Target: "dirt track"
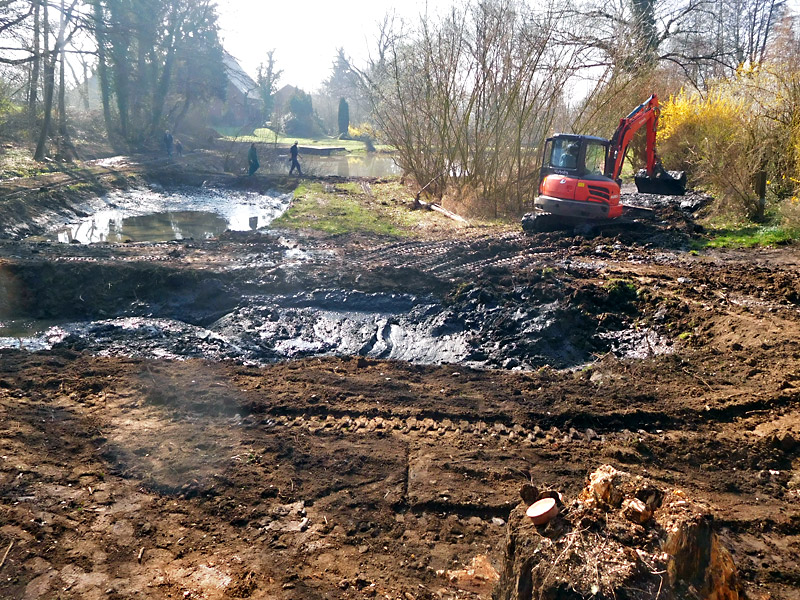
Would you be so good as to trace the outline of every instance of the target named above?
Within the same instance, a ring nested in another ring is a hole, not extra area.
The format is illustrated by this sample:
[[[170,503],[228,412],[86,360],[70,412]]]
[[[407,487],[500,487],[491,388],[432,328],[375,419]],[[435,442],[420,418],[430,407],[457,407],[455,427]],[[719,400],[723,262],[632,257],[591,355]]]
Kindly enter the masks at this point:
[[[194,339],[179,361],[152,358],[165,344],[151,341],[140,357],[106,356],[96,339],[66,338],[49,352],[0,351],[0,556],[14,542],[0,573],[0,596],[12,598],[449,598],[490,597],[491,585],[461,590],[446,575],[484,554],[499,569],[507,516],[523,483],[531,480],[574,496],[591,470],[605,462],[649,476],[709,504],[752,598],[800,598],[800,289],[798,248],[687,253],[692,219],[673,210],[660,222],[631,232],[611,229],[591,238],[544,234],[528,237],[509,231],[469,230],[403,243],[368,237],[295,236],[290,241],[313,258],[293,268],[263,268],[264,260],[286,248],[286,237],[231,235],[219,241],[84,247],[4,242],[0,247],[5,311],[30,318],[102,319],[127,314],[137,305],[160,317],[182,317],[203,327],[234,308],[244,294],[340,289],[432,295],[451,312],[450,327],[473,327],[471,362],[529,366],[527,371],[472,369],[462,364],[422,365],[363,357],[312,357],[266,365],[191,357],[223,357]],[[621,358],[611,333],[650,332],[633,343],[645,358]],[[551,304],[556,312],[540,313],[559,326],[532,334],[523,326]]]

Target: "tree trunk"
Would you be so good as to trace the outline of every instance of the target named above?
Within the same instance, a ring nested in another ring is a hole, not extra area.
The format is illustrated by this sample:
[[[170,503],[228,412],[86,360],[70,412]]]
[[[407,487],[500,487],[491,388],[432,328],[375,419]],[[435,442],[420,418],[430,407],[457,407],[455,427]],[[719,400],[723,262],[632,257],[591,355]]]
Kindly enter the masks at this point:
[[[44,51],[42,55],[44,62],[44,82],[45,86],[44,95],[44,116],[43,121],[34,155],[34,159],[41,162],[45,157],[46,145],[51,124],[55,63],[55,55],[51,55],[49,51],[49,26],[48,3],[44,1],[42,14],[43,20],[43,41]]]
[[[89,71],[87,63],[81,54],[81,62],[83,77],[82,83],[83,87],[83,98],[84,110],[88,113],[91,109],[89,97],[90,97],[89,80]]]
[[[69,138],[67,127],[67,123],[65,93],[65,43],[64,38],[66,26],[65,0],[61,0],[61,10],[59,34],[57,43],[59,51],[59,83],[58,106],[58,132],[59,148],[60,154],[65,155],[68,151],[74,155],[74,149]]]
[[[44,68],[45,85],[44,96],[44,111],[43,122],[40,131],[36,149],[34,155],[34,159],[38,161],[44,160],[45,156],[48,134],[51,126],[52,108],[55,83],[55,56],[51,58],[46,58]]]
[[[179,9],[178,3],[173,3],[172,7],[173,15],[172,13],[173,20],[168,31],[168,35],[165,41],[166,55],[160,80],[154,90],[152,110],[153,108],[152,118],[150,126],[151,134],[156,132],[162,117],[167,94],[170,86],[173,66],[176,48],[175,49],[177,32],[181,19],[178,13]]]
[[[40,51],[40,31],[41,27],[40,8],[39,0],[33,0],[34,19],[33,42],[33,49],[34,59],[32,63],[28,102],[28,112],[32,130],[36,119],[36,110],[38,98],[38,91],[40,71],[41,56]]]
[[[99,2],[94,2],[95,35],[98,46],[98,66],[97,71],[107,135],[111,144],[115,147],[114,125],[111,111],[110,84],[107,64],[105,32],[105,21],[103,17],[102,7]]]

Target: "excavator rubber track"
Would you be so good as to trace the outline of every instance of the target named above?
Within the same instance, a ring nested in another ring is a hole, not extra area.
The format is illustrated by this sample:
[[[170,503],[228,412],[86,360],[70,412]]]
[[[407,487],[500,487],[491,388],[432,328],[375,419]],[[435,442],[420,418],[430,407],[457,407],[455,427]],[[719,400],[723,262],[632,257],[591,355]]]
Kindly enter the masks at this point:
[[[531,213],[526,213],[522,218],[521,223],[524,232],[529,234],[562,231],[573,231],[577,233],[589,233],[605,227],[635,227],[646,221],[651,221],[655,219],[655,211],[649,208],[627,205],[623,205],[623,216],[615,219],[590,219],[560,215],[538,210]]]

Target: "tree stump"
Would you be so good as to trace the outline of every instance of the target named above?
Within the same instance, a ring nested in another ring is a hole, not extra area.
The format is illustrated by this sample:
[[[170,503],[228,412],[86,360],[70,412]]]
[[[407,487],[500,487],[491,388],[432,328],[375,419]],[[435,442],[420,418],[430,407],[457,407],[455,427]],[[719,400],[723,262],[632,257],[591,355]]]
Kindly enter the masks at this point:
[[[508,522],[505,562],[493,595],[494,600],[562,600],[583,598],[629,600],[674,600],[690,598],[709,600],[738,600],[743,597],[735,566],[730,554],[722,545],[713,529],[713,519],[707,507],[691,501],[679,490],[662,490],[646,479],[632,476],[605,465],[590,475],[586,487],[579,497],[563,506],[559,515],[545,525],[536,526],[525,515],[530,499],[530,486],[525,488],[526,500],[513,509]],[[540,498],[553,492],[541,492]]]

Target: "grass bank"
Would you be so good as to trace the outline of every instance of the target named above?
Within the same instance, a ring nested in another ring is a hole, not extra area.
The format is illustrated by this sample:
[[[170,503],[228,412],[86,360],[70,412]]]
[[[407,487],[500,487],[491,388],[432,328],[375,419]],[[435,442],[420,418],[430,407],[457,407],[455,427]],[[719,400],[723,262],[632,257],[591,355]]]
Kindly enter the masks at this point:
[[[360,233],[398,238],[415,238],[436,230],[444,231],[462,229],[466,227],[435,212],[423,210],[411,210],[413,198],[409,190],[396,179],[377,183],[348,182],[332,184],[321,182],[305,182],[295,189],[293,203],[289,210],[271,224],[275,228],[298,229],[310,229],[333,235]]]
[[[800,228],[777,225],[748,225],[737,227],[730,227],[715,229],[707,229],[710,239],[701,242],[701,247],[708,248],[749,248],[763,246],[785,245],[800,240]]]

